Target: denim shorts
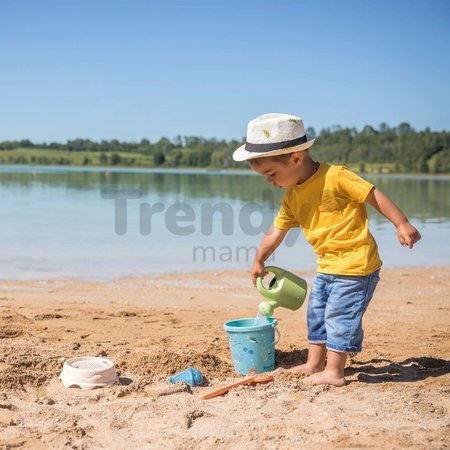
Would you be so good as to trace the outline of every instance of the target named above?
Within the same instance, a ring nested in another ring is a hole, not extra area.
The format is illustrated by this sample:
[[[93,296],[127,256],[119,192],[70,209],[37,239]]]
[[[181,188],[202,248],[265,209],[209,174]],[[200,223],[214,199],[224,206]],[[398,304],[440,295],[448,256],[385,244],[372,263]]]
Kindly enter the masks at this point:
[[[379,269],[368,276],[347,276],[318,273],[310,293],[307,313],[308,331],[308,342],[314,344],[325,343],[328,350],[344,352],[360,352],[362,348],[363,334],[362,319],[380,278],[379,279]]]

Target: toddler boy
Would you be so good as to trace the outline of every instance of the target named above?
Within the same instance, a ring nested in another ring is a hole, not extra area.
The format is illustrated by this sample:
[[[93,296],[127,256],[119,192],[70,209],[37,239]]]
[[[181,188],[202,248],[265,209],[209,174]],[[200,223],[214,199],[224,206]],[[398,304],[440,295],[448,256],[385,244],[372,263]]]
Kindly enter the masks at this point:
[[[252,281],[256,284],[256,278],[265,275],[264,263],[281,243],[290,228],[301,227],[306,238],[319,256],[317,275],[310,293],[307,314],[309,351],[307,363],[291,368],[292,372],[309,374],[304,380],[305,385],[328,384],[339,386],[345,385],[344,369],[348,352],[361,352],[363,338],[362,319],[379,280],[379,272],[382,264],[376,243],[368,228],[368,220],[365,203],[370,204],[395,225],[399,242],[410,249],[421,237],[417,229],[409,223],[407,218],[389,198],[371,184],[344,166],[330,165],[314,161],[308,151],[316,139],[308,139],[301,118],[285,114],[265,114],[251,121],[248,125],[246,144],[237,149],[233,155],[235,161],[249,161],[253,170],[266,177],[267,182],[274,186],[287,189],[275,221],[265,235],[255,257],[251,273]]]

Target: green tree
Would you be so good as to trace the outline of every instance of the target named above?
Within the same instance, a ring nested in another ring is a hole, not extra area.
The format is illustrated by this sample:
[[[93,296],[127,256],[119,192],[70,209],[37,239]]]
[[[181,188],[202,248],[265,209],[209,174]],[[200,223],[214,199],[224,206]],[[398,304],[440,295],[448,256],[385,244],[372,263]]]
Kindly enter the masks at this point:
[[[163,152],[159,150],[160,151],[155,151],[155,153],[153,155],[153,165],[156,166],[162,166],[165,162],[165,157]]]
[[[114,153],[111,155],[110,162],[111,160],[111,165],[119,165],[121,161],[121,157],[118,153]]]
[[[405,122],[401,122],[403,123],[400,123],[397,129],[398,135],[400,135],[400,136],[409,134],[414,131],[411,126],[407,123]]]

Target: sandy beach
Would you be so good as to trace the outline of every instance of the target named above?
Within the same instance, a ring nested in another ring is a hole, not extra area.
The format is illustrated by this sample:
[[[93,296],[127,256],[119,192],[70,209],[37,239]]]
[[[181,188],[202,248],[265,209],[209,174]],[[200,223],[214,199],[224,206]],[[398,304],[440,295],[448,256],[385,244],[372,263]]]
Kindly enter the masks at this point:
[[[204,401],[198,395],[214,386],[240,377],[234,371],[223,323],[229,320],[254,316],[261,297],[251,285],[248,272],[235,272],[174,274],[155,277],[127,278],[104,282],[56,280],[0,282],[0,448],[53,448],[249,448],[447,448],[450,443],[449,395],[450,391],[450,293],[450,268],[398,269],[382,270],[382,280],[365,317],[365,343],[363,352],[349,359],[346,375],[349,383],[343,388],[325,386],[311,387],[301,384],[301,377],[288,372],[287,368],[306,359],[306,306],[295,312],[276,309],[282,336],[276,351],[276,368],[273,382],[235,388],[223,396]],[[116,362],[120,378],[120,385],[89,391],[64,387],[58,377],[65,359],[77,356],[104,356]],[[204,385],[192,388],[183,384],[171,385],[166,377],[188,367],[200,369],[205,377]],[[314,276],[313,272],[296,272],[311,282]]]

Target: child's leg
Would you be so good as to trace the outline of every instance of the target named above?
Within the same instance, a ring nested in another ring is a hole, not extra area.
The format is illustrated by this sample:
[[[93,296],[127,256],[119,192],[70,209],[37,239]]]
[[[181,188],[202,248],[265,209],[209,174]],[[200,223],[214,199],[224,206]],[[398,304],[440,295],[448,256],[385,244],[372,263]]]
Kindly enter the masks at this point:
[[[379,270],[367,276],[333,276],[334,280],[330,284],[330,289],[325,314],[325,324],[327,336],[326,346],[327,350],[327,363],[324,371],[319,374],[314,374],[304,380],[305,384],[329,384],[340,386],[345,385],[344,371],[347,352],[360,352],[362,348],[363,335],[362,320],[365,311],[373,295],[376,286],[379,280]]]
[[[325,344],[309,344],[308,351],[308,358],[306,363],[291,368],[290,371],[296,373],[313,374],[324,370],[326,353],[327,353]]]
[[[304,383],[308,385],[324,384],[328,384],[336,386],[341,386],[345,385],[346,381],[344,376],[344,372],[347,355],[347,352],[337,352],[329,350],[327,353],[327,364],[325,370],[311,375],[303,380]]]
[[[309,344],[308,351],[308,358],[306,363],[291,368],[290,371],[294,373],[299,373],[312,374],[324,370],[325,365],[326,349],[325,345],[327,338],[325,324],[325,315],[326,303],[328,298],[327,287],[327,275],[318,273],[309,296],[307,313],[308,331],[308,340]]]

